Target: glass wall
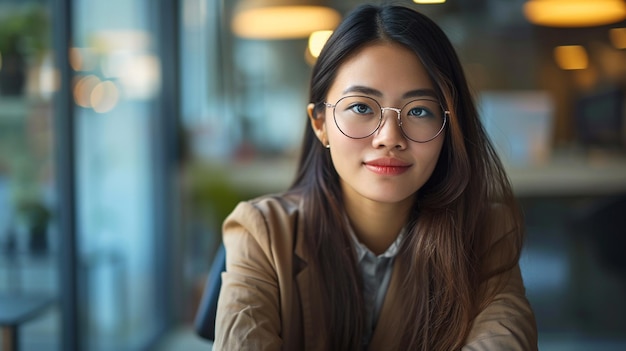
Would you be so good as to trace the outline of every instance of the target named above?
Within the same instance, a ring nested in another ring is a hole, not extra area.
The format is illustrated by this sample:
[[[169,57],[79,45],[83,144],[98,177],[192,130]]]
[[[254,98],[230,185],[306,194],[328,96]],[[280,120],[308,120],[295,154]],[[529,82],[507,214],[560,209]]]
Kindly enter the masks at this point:
[[[55,184],[55,139],[53,113],[54,108],[55,72],[51,47],[52,20],[50,3],[46,1],[0,1],[0,307],[0,314],[3,324],[14,322],[19,326],[12,331],[6,330],[0,337],[5,347],[22,346],[28,349],[58,349],[60,344],[60,311],[56,302],[60,292],[58,259],[60,240],[56,221],[58,210],[58,194]]]
[[[169,163],[175,160],[175,133],[166,125],[176,125],[178,120],[176,74],[164,77],[163,71],[177,72],[176,33],[177,14],[175,1],[121,0],[104,2],[80,0],[51,1],[0,1],[0,319],[3,327],[18,325],[15,329],[4,329],[0,336],[4,351],[16,346],[26,350],[135,350],[148,348],[160,335],[172,317],[169,296],[170,252],[176,233],[170,226],[177,217],[169,197],[176,191],[169,174],[177,170]]]
[[[70,50],[70,63],[73,70],[72,93],[76,106],[74,110],[77,194],[77,232],[79,307],[82,326],[85,333],[84,346],[90,350],[138,349],[145,346],[156,334],[161,326],[164,312],[163,301],[159,301],[159,278],[164,279],[163,273],[157,271],[159,257],[158,240],[165,240],[157,234],[157,204],[162,200],[155,194],[157,162],[160,148],[154,148],[161,116],[158,103],[162,90],[159,26],[159,3],[147,0],[84,1],[77,0],[72,2],[73,18],[73,46]]]
[[[184,314],[187,321],[193,318],[214,251],[221,240],[221,222],[239,201],[265,192],[283,189],[292,178],[296,154],[307,118],[305,109],[307,98],[306,84],[311,67],[305,59],[306,39],[262,41],[241,39],[233,35],[230,29],[230,20],[235,5],[234,1],[202,0],[186,0],[181,2],[181,122],[184,156],[181,169],[184,249],[183,254],[184,289],[182,293]]]

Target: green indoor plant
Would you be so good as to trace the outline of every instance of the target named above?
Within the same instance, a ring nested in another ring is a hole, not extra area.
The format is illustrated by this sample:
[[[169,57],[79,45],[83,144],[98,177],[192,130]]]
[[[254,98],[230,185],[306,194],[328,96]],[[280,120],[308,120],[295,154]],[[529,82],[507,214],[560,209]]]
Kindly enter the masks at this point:
[[[28,245],[31,252],[34,253],[41,253],[47,251],[48,244],[47,241],[47,233],[48,227],[51,217],[51,213],[47,206],[41,201],[34,199],[27,199],[18,203],[17,210],[18,216],[27,230],[29,237]]]
[[[25,241],[31,253],[39,253],[46,252],[48,247],[48,229],[52,216],[52,212],[46,201],[44,186],[42,182],[42,173],[41,160],[31,153],[26,143],[18,144],[13,146],[10,159],[8,163],[10,172],[9,181],[9,194],[11,201],[11,207],[16,228],[22,228],[20,232],[26,235]]]
[[[4,11],[0,16],[0,94],[7,95],[18,95],[22,93],[26,78],[26,73],[29,62],[37,62],[41,60],[48,46],[49,36],[49,26],[48,15],[42,6],[17,7],[14,11]]]

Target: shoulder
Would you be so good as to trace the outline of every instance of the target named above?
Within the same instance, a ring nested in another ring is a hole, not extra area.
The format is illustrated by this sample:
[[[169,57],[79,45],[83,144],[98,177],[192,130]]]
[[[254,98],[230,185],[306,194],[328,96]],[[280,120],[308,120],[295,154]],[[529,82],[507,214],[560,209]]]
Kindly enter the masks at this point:
[[[301,195],[293,193],[282,193],[276,194],[266,195],[249,200],[240,202],[225,220],[223,226],[223,232],[225,237],[231,233],[244,231],[262,242],[269,241],[267,244],[278,239],[291,239],[293,231],[297,226],[300,215],[300,209]]]
[[[259,221],[286,220],[297,217],[299,213],[301,195],[289,193],[281,193],[279,194],[274,194],[261,196],[253,199],[240,202],[225,220],[225,225],[231,222],[242,222],[244,223],[251,222],[255,223]]]
[[[287,345],[288,337],[297,326],[298,321],[292,318],[292,301],[295,295],[293,279],[294,256],[293,251],[293,231],[297,222],[299,197],[286,194],[275,194],[240,202],[226,219],[223,226],[223,241],[226,252],[226,271],[221,275],[222,285],[218,302],[215,345],[216,349],[250,349],[277,350]]]

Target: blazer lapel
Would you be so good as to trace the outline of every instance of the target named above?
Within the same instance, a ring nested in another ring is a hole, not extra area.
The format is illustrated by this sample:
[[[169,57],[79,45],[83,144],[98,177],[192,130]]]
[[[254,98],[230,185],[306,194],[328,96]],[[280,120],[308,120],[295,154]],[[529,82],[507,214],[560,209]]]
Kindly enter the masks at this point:
[[[392,341],[397,343],[400,337],[398,331],[403,329],[402,321],[400,317],[402,314],[402,309],[401,300],[398,295],[402,281],[399,267],[401,259],[399,254],[394,261],[393,270],[389,285],[373,335],[369,345],[369,350],[395,350],[399,346],[390,342]]]
[[[312,264],[309,264],[311,258],[306,248],[306,244],[303,231],[302,219],[299,218],[296,233],[294,252],[294,276],[297,287],[297,292],[300,298],[304,338],[304,350],[320,350],[324,349],[326,339],[324,333],[319,333],[325,329],[322,309],[321,291],[319,289],[319,282],[316,283],[316,270]]]

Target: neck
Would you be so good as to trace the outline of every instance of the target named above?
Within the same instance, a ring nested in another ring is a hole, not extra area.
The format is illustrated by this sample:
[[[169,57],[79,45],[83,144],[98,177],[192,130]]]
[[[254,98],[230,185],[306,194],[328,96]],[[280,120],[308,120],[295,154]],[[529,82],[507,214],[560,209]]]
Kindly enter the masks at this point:
[[[399,203],[388,204],[371,201],[351,201],[345,199],[347,213],[352,227],[358,239],[362,243],[376,255],[382,254],[396,239],[402,228],[407,222],[413,199],[409,198]]]

